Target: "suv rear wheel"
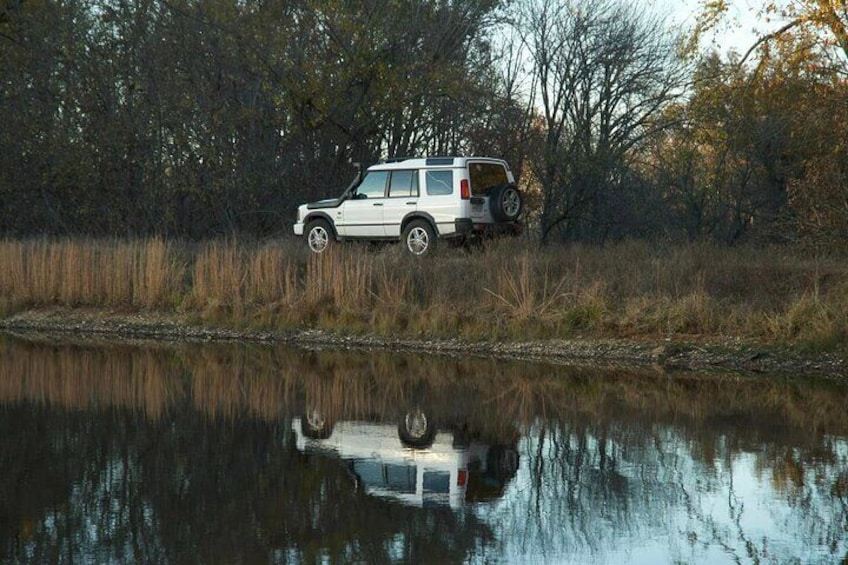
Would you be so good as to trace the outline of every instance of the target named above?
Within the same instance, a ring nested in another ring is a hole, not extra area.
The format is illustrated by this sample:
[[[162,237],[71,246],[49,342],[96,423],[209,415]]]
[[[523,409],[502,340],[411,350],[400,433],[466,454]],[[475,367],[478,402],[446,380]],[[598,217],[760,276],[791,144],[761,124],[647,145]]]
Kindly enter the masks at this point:
[[[430,223],[424,220],[414,220],[408,224],[403,233],[402,240],[405,247],[412,255],[420,256],[431,253],[436,244],[436,234]]]

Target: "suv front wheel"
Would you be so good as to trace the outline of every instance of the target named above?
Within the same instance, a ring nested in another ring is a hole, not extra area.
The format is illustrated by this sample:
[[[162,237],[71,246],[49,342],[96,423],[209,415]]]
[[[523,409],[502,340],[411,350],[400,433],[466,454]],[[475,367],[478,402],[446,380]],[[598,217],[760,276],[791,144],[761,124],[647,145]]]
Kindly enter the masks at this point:
[[[420,256],[431,253],[436,244],[436,234],[429,222],[422,220],[413,220],[408,224],[403,233],[402,240],[405,247],[412,255]]]
[[[317,219],[310,223],[307,230],[307,242],[311,251],[315,253],[321,253],[327,249],[332,243],[333,239],[333,234],[332,229],[327,221],[322,219]]]

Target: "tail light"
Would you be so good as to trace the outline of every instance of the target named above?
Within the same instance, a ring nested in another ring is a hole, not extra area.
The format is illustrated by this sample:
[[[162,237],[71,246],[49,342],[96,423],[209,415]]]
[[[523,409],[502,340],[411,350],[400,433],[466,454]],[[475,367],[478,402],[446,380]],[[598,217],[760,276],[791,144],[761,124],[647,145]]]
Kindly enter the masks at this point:
[[[470,199],[471,194],[470,193],[470,187],[468,179],[462,179],[460,184],[461,194],[461,199],[466,200]]]
[[[461,468],[458,472],[457,481],[457,486],[461,488],[466,488],[468,475],[467,474],[467,470]]]

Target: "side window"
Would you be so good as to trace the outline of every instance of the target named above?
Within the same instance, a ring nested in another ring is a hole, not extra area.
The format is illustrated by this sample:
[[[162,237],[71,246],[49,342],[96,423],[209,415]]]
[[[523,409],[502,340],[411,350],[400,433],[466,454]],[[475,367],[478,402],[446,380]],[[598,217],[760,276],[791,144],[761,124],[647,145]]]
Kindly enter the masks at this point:
[[[418,196],[418,178],[417,171],[393,171],[391,177],[389,191],[389,197],[411,197]]]
[[[449,195],[453,193],[453,170],[432,170],[426,172],[426,189],[428,195]]]
[[[386,171],[374,171],[368,173],[365,177],[362,182],[356,190],[357,195],[361,198],[380,198],[384,197],[387,178],[389,173]]]

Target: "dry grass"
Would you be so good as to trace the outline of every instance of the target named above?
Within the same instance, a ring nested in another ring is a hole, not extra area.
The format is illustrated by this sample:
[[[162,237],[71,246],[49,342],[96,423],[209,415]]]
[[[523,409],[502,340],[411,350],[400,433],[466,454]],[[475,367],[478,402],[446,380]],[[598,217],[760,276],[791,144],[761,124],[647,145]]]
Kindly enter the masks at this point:
[[[179,292],[184,276],[184,269],[172,244],[158,238],[140,242],[113,240],[67,240],[63,241],[37,240],[0,242],[0,308],[5,310],[23,307],[54,305],[160,309],[169,307],[174,292]]]
[[[707,339],[737,338],[821,349],[837,348],[848,341],[848,260],[818,259],[790,249],[729,249],[706,245],[656,247],[636,241],[602,248],[575,245],[540,249],[525,241],[504,241],[473,252],[445,249],[423,261],[409,258],[393,247],[375,251],[353,246],[340,246],[321,256],[312,256],[295,240],[255,243],[216,241],[192,245],[155,238],[147,240],[50,240],[0,241],[0,313],[9,314],[22,309],[54,306],[178,312],[212,323],[281,329],[315,327],[341,331],[440,337],[459,336],[484,339],[566,337],[577,334],[600,337],[650,337],[702,336]]]

